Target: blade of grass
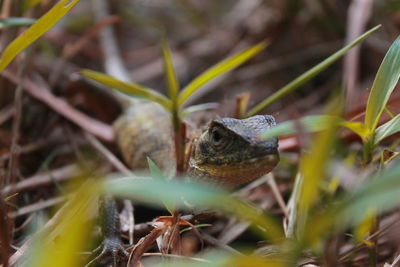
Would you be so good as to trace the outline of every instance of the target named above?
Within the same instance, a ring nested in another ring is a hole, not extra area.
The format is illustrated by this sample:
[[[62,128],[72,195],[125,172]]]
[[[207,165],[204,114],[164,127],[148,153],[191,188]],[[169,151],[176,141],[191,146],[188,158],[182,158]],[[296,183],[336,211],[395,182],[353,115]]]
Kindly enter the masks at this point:
[[[297,124],[301,126],[304,132],[309,133],[321,131],[328,129],[331,125],[332,121],[335,121],[339,125],[347,128],[351,130],[357,134],[361,137],[365,137],[367,133],[366,129],[362,123],[358,122],[350,122],[343,119],[342,118],[329,115],[317,115],[311,116],[304,117],[296,121],[287,121],[280,123],[276,126],[269,129],[261,135],[261,138],[266,139],[277,136],[284,135],[295,134],[298,130]]]
[[[44,1],[42,0],[24,0],[22,4],[22,10],[25,11],[37,5],[42,2]]]
[[[82,266],[82,257],[77,253],[87,249],[91,244],[88,242],[91,231],[91,218],[97,209],[97,203],[100,192],[100,183],[93,181],[89,183],[84,184],[74,195],[64,213],[53,229],[48,232],[43,232],[40,236],[30,248],[25,266],[58,266],[62,267],[77,266]]]
[[[206,103],[195,105],[193,105],[188,107],[183,110],[181,115],[182,117],[183,118],[192,113],[204,110],[216,109],[217,107],[218,109],[219,103],[215,103],[211,102],[212,103]]]
[[[325,178],[326,172],[329,162],[331,149],[334,147],[336,130],[337,130],[338,118],[337,116],[329,116],[328,123],[329,126],[326,131],[322,132],[316,136],[311,146],[311,151],[302,157],[300,165],[300,171],[303,177],[298,202],[298,214],[296,232],[300,239],[308,239],[306,235],[310,234],[305,230],[308,223],[314,224],[315,222],[309,220],[309,212],[319,197],[319,188],[321,183]]]
[[[283,235],[282,230],[277,221],[270,215],[233,197],[227,192],[215,188],[205,184],[194,182],[186,182],[182,179],[175,179],[170,181],[150,179],[146,178],[140,179],[132,179],[127,177],[106,181],[105,189],[107,193],[133,199],[147,203],[159,205],[163,201],[174,203],[178,206],[185,208],[185,202],[200,208],[211,208],[221,210],[234,215],[238,218],[253,223],[253,229],[257,231],[260,235],[274,243],[280,243],[283,239]]]
[[[51,28],[65,15],[80,1],[78,0],[60,0],[56,5],[40,18],[29,28],[23,33],[8,45],[2,54],[0,60],[0,72],[4,70],[8,65],[19,53],[36,40]]]
[[[177,79],[175,71],[172,60],[170,47],[166,41],[162,41],[162,51],[164,62],[165,76],[166,74],[168,89],[168,93],[169,97],[172,102],[172,103],[176,103],[179,91],[179,83]]]
[[[182,106],[187,99],[194,93],[204,85],[219,76],[234,69],[253,57],[261,51],[266,48],[267,45],[264,41],[258,44],[234,55],[208,69],[198,76],[192,81],[183,89],[179,95],[178,100],[178,105]]]
[[[381,26],[378,25],[365,33],[351,43],[347,45],[311,69],[301,75],[291,82],[263,101],[255,107],[246,113],[246,117],[254,116],[273,103],[278,100],[297,89],[322,71],[328,67],[345,54],[353,47],[358,44],[375,31]]]
[[[386,105],[388,100],[396,85],[399,79],[400,75],[400,37],[398,37],[391,46],[385,56],[379,68],[374,80],[368,100],[367,105],[365,119],[365,125],[369,130],[371,135],[373,134],[378,124],[379,119]]]
[[[150,173],[153,179],[162,180],[167,180],[167,177],[164,176],[161,171],[155,163],[148,157],[147,160],[149,167]],[[174,210],[174,206],[172,202],[170,202],[162,201],[165,207],[172,216]]]
[[[82,70],[81,73],[83,76],[89,78],[106,86],[120,91],[128,95],[142,98],[159,103],[161,105],[168,110],[172,109],[171,108],[171,101],[167,98],[161,94],[156,91],[142,86],[137,84],[131,83],[127,83],[119,80],[111,76],[98,72],[90,70]]]
[[[399,114],[394,117],[394,118],[382,125],[376,129],[375,134],[374,144],[376,145],[381,141],[387,137],[394,134],[398,132],[400,132],[400,114]]]
[[[5,19],[0,19],[0,29],[10,27],[27,26],[32,25],[36,21],[35,19],[19,17],[13,17]]]
[[[399,160],[391,164],[389,168],[376,174],[371,175],[365,184],[351,194],[337,199],[329,206],[324,208],[323,212],[316,212],[311,220],[318,221],[318,223],[310,224],[307,231],[310,233],[309,240],[311,243],[315,240],[320,240],[322,236],[326,236],[329,234],[333,234],[350,226],[354,226],[362,222],[365,217],[367,211],[372,209],[376,210],[378,215],[400,205],[400,198],[398,197],[400,193],[400,178],[399,180],[400,167]]]

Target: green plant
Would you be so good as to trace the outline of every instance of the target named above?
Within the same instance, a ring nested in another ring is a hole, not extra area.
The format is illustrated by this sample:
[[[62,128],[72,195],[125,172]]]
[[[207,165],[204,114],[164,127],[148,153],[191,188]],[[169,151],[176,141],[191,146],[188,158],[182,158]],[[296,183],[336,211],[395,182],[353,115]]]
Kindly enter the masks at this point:
[[[366,108],[366,113],[364,123],[360,122],[348,121],[339,117],[336,123],[351,130],[362,138],[364,146],[364,151],[363,158],[366,163],[370,162],[373,150],[383,139],[400,131],[400,119],[398,114],[386,123],[378,127],[378,123],[382,114],[400,76],[400,36],[393,43],[385,56],[375,77],[368,100]],[[296,124],[304,126],[304,130],[310,132],[318,131],[326,129],[329,125],[330,116],[318,115],[301,118],[299,121],[287,121],[279,125],[270,131],[263,134],[263,138],[280,135],[296,133]]]
[[[80,0],[61,0],[49,11],[40,18],[30,27],[22,34],[10,43],[5,49],[2,54],[0,58],[0,72],[4,70],[13,59],[22,51],[50,29],[76,5]],[[27,22],[26,20],[23,21]]]

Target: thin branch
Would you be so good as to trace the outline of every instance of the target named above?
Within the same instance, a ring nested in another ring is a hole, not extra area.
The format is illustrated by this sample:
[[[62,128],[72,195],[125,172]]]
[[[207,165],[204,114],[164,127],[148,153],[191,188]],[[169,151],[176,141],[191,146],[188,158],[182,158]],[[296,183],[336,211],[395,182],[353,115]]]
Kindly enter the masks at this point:
[[[45,89],[41,88],[35,83],[31,79],[25,78],[22,83],[25,90],[33,97],[41,101],[47,105],[52,109],[57,112],[83,129],[105,141],[112,142],[114,139],[114,133],[112,127],[102,122],[89,117],[83,113],[77,110],[69,104],[63,99],[59,97],[53,95],[48,88]],[[5,70],[0,74],[5,77],[14,83],[18,83],[18,77],[13,73],[7,70]]]
[[[65,201],[66,197],[57,197],[42,201],[19,208],[18,210],[13,212],[9,212],[8,215],[10,218],[14,218],[31,213],[48,208],[52,206],[54,206],[60,203]]]
[[[85,137],[91,145],[105,157],[114,167],[125,175],[134,177],[135,176],[118,158],[111,152],[100,142],[92,135],[88,133],[85,133]]]
[[[77,173],[79,169],[77,165],[73,164],[72,165],[68,165],[55,170],[35,175],[29,178],[25,179],[20,182],[13,185],[9,185],[3,188],[1,192],[3,196],[5,196],[30,190],[52,184],[54,182],[60,182],[68,180],[74,177]]]
[[[363,33],[370,18],[372,13],[373,4],[373,0],[353,0],[350,5],[347,16],[347,24],[346,43],[349,43],[357,37]],[[358,81],[357,82],[359,71],[359,66],[361,46],[359,45],[354,48],[347,53],[344,58],[344,64],[343,75],[344,79],[343,83],[346,89],[347,95],[347,106],[352,107],[357,100],[356,89]]]

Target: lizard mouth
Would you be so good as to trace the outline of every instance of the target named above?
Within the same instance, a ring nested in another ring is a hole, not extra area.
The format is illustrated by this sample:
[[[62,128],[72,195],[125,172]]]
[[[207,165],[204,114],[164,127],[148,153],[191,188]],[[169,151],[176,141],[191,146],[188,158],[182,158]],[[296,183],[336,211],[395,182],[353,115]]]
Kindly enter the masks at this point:
[[[253,158],[249,159],[239,162],[226,165],[203,164],[200,166],[196,166],[197,172],[203,173],[205,175],[200,175],[208,181],[214,183],[221,184],[229,186],[234,186],[242,184],[251,181],[260,177],[270,172],[278,164],[279,160],[279,153],[269,153]]]

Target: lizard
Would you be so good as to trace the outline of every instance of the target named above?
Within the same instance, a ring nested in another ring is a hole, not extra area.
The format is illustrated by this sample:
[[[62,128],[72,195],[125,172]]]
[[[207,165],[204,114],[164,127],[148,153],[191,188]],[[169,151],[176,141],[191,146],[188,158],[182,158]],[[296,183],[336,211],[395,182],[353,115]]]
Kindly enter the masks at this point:
[[[263,140],[259,138],[260,134],[276,124],[273,116],[267,115],[257,115],[246,119],[224,118],[217,118],[210,121],[199,135],[192,140],[192,147],[190,154],[187,173],[191,179],[200,180],[225,187],[234,187],[258,178],[270,172],[279,163],[278,141],[276,137]],[[158,167],[166,173],[174,173],[176,165],[174,149],[172,124],[169,113],[158,104],[150,102],[135,102],[135,104],[128,106],[123,113],[113,124],[116,135],[116,142],[124,160],[131,169],[142,169],[147,168],[147,158],[152,159]],[[115,267],[118,255],[127,256],[119,237],[119,223],[117,207],[114,200],[106,198],[102,207],[102,213],[105,218],[102,222],[102,229],[104,237],[102,253],[91,262],[107,254],[112,254]]]

